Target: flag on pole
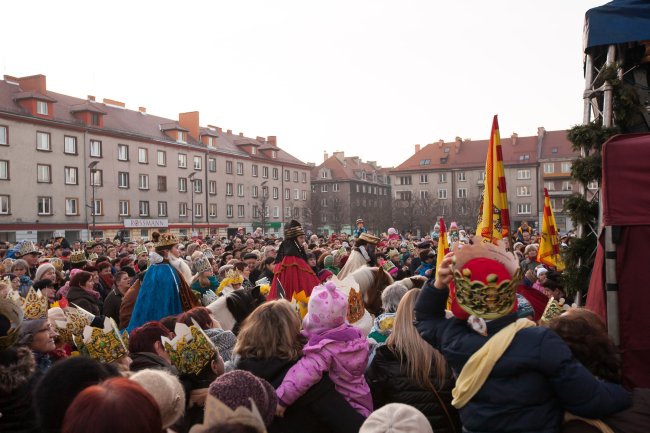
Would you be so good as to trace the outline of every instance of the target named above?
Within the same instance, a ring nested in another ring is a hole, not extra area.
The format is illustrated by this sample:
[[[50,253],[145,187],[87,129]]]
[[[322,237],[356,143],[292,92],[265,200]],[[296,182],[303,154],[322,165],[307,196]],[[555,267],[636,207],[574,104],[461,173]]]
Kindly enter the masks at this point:
[[[556,268],[557,271],[563,271],[565,267],[560,254],[560,250],[557,227],[547,189],[544,187],[544,207],[540,245],[538,250],[537,261],[552,267]]]
[[[504,239],[509,242],[510,225],[506,185],[503,163],[503,155],[500,140],[498,121],[497,114],[493,119],[493,123],[487,155],[485,168],[484,189],[476,234],[482,237],[484,242],[490,242],[495,243],[500,240]]]
[[[450,250],[446,228],[443,218],[440,218],[439,225],[439,236],[437,250],[436,267],[436,271],[435,278],[437,279],[438,274],[438,270],[445,256]]]

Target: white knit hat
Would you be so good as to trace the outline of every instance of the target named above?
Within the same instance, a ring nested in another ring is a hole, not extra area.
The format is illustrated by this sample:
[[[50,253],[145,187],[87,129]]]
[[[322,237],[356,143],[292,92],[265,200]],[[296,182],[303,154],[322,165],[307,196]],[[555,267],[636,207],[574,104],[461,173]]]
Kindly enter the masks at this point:
[[[375,411],[366,419],[358,433],[433,433],[432,427],[426,417],[419,411],[413,407],[405,404],[397,403],[391,403]]]
[[[161,412],[163,428],[166,428],[172,425],[183,415],[185,406],[185,393],[183,387],[177,378],[164,370],[145,369],[138,372],[131,376],[130,379],[140,384],[154,399],[157,403]]]

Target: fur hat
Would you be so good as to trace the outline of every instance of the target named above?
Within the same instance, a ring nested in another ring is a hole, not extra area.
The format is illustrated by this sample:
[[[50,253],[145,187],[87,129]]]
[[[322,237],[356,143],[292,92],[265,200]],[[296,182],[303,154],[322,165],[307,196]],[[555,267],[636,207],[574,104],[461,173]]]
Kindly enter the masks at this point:
[[[39,265],[36,271],[34,281],[36,281],[40,280],[45,273],[49,270],[56,271],[55,266],[50,263],[44,263],[40,265]]]
[[[346,321],[348,306],[348,296],[336,287],[335,282],[328,282],[323,285],[314,287],[308,303],[308,312],[303,322],[304,329],[314,332],[318,330],[331,329],[343,325]]]
[[[29,348],[24,346],[20,347],[11,347],[5,350],[0,351],[0,394],[9,395],[22,386],[29,382],[35,370],[35,361],[32,353]]]
[[[251,401],[257,406],[267,427],[273,420],[278,403],[278,399],[274,389],[266,380],[259,378],[247,371],[241,370],[235,370],[224,374],[216,379],[209,387],[209,394],[218,399],[233,410],[240,406],[244,406],[252,410]]]
[[[391,403],[373,412],[366,420],[360,428],[359,433],[433,433],[432,427],[426,417],[420,411],[413,407],[405,404],[397,403]]]
[[[287,239],[296,238],[301,235],[305,234],[301,225],[298,221],[294,220],[291,220],[289,224],[285,227],[284,232],[284,237]]]
[[[146,369],[136,373],[129,378],[140,384],[154,399],[158,404],[162,417],[162,422],[163,428],[171,427],[183,414],[185,406],[185,394],[184,389],[178,378],[163,370],[151,369]]]

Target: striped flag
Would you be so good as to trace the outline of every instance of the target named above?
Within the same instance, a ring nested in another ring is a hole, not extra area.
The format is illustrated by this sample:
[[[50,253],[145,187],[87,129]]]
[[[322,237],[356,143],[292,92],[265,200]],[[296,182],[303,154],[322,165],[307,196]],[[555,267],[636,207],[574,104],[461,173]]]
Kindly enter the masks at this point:
[[[560,254],[560,250],[557,227],[550,201],[548,190],[544,187],[544,208],[542,226],[541,239],[538,251],[537,260],[539,262],[555,268],[558,271],[563,271],[565,267]]]
[[[445,256],[450,250],[446,228],[443,218],[440,218],[439,225],[439,236],[437,249],[436,268],[436,273],[435,277],[437,280],[438,274],[438,270]]]
[[[491,135],[486,159],[485,172],[485,183],[476,233],[477,235],[482,237],[484,242],[496,243],[504,238],[508,242],[510,227],[506,182],[504,173],[502,147],[500,141],[498,121],[497,115],[494,115]]]

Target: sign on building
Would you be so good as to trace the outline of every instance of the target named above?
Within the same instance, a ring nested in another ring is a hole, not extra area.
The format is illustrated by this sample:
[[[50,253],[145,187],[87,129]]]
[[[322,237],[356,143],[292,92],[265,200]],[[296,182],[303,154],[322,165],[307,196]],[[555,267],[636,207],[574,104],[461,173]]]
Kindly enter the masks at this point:
[[[124,228],[164,228],[168,227],[168,219],[124,219]]]

